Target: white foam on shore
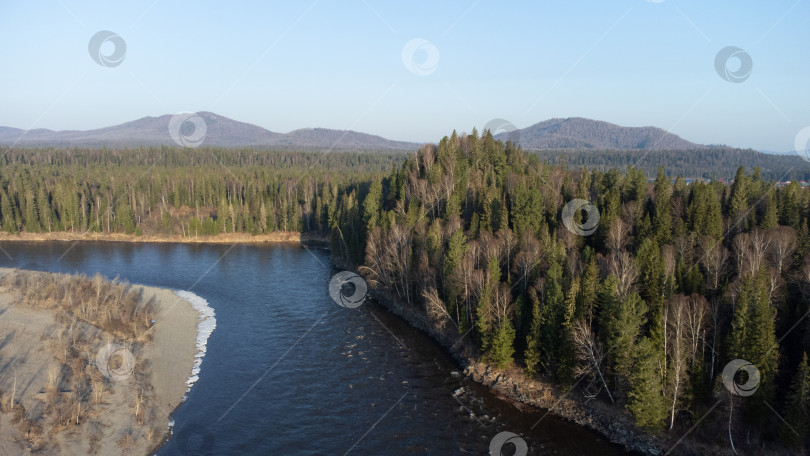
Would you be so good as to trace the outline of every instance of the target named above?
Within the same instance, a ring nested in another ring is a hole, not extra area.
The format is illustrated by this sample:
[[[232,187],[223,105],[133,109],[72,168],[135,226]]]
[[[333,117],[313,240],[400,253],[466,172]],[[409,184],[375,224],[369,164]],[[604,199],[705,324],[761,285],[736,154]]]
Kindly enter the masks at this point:
[[[192,306],[199,314],[199,321],[197,327],[197,335],[196,342],[197,352],[195,356],[191,375],[186,382],[187,389],[182,401],[187,400],[187,395],[194,383],[198,380],[202,362],[206,352],[207,340],[216,327],[216,321],[214,309],[210,307],[205,299],[189,291],[177,290],[174,293],[181,298],[189,302]]]

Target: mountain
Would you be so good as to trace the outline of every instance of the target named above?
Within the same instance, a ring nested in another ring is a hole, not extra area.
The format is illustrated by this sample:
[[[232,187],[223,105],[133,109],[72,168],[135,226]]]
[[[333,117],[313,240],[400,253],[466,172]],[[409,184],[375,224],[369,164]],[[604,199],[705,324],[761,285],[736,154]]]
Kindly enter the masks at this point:
[[[657,127],[624,127],[606,122],[580,118],[555,118],[538,123],[526,128],[497,134],[495,138],[503,140],[519,137],[519,144],[525,149],[535,150],[558,149],[631,150],[674,150],[705,149],[711,146],[695,144]]]
[[[623,127],[606,122],[580,118],[559,119],[555,118],[519,130],[497,134],[496,138],[506,141],[519,137],[519,142],[525,149],[534,150],[675,150],[704,149],[717,147],[695,144],[657,127]],[[241,122],[210,112],[200,112],[196,114],[203,120],[206,131],[202,144],[208,146],[227,147],[259,147],[308,150],[315,149],[358,150],[414,150],[422,144],[391,140],[378,136],[354,131],[319,128],[298,129],[288,133],[277,133],[252,124]],[[56,131],[45,129],[24,130],[0,126],[0,145],[74,147],[106,147],[178,145],[169,132],[172,115],[163,115],[159,117],[146,117],[118,125],[87,131],[70,130]],[[190,136],[194,130],[189,122],[183,125],[183,133]]]
[[[320,128],[295,130],[286,134],[274,132],[252,124],[241,122],[210,112],[200,112],[196,114],[203,120],[206,131],[202,144],[207,146],[230,147],[266,147],[311,149],[318,148],[327,148],[339,150],[414,150],[422,144],[389,140],[378,136],[352,131],[335,130]],[[169,125],[173,115],[163,115],[159,117],[146,117],[119,125],[84,131],[71,130],[55,131],[44,129],[24,130],[7,127],[0,127],[0,144],[5,145],[15,144],[24,147],[38,146],[77,147],[106,147],[177,145],[170,133]],[[182,125],[182,130],[185,135],[193,135],[194,129],[190,122]]]

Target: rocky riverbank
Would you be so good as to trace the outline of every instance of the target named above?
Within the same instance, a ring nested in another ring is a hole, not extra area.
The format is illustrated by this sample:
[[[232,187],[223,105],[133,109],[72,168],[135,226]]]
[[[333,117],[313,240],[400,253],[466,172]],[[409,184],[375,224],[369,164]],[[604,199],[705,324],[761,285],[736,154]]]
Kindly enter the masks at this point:
[[[519,368],[513,367],[507,370],[501,370],[475,360],[475,351],[469,339],[455,333],[455,327],[438,330],[422,314],[411,307],[403,304],[397,297],[384,290],[378,288],[371,290],[375,300],[414,327],[426,333],[439,342],[461,364],[464,374],[471,379],[516,402],[547,410],[557,416],[598,432],[611,442],[622,446],[627,450],[649,455],[664,455],[669,445],[665,442],[654,439],[633,424],[631,417],[616,407],[594,401],[587,403],[574,397],[575,392],[565,393],[555,386],[543,381],[528,378]]]

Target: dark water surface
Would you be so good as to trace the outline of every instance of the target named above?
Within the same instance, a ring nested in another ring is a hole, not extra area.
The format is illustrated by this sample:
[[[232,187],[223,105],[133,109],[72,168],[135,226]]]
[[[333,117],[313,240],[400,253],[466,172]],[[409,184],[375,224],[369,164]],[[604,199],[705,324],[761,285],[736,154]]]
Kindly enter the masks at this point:
[[[331,265],[327,251],[291,246],[210,245],[46,242],[29,243],[5,242],[0,245],[13,259],[0,252],[0,266],[44,271],[93,274],[99,272],[110,278],[118,276],[132,283],[191,291],[205,299],[216,311],[217,327],[210,337],[200,376],[185,402],[174,412],[175,432],[157,455],[344,455],[487,455],[491,438],[503,430],[513,432],[525,438],[530,454],[557,455],[615,455],[624,453],[594,433],[539,411],[522,412],[477,384],[457,376],[458,366],[437,344],[371,301],[355,309],[339,307],[328,295],[329,278],[338,271]]]

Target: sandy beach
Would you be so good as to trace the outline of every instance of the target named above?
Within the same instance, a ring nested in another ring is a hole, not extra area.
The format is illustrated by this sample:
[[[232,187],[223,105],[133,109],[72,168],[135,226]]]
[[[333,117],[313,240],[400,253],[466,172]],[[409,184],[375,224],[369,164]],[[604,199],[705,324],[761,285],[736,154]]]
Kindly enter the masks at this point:
[[[137,336],[127,340],[124,330],[107,330],[82,318],[84,299],[70,312],[65,312],[57,301],[41,298],[53,290],[40,290],[38,301],[32,300],[30,288],[8,286],[8,275],[37,283],[68,281],[68,276],[0,268],[0,455],[52,454],[56,455],[119,454],[134,455],[149,454],[164,443],[169,431],[170,414],[181,402],[188,389],[196,356],[199,351],[198,334],[199,313],[190,302],[173,291],[137,285],[126,286],[127,292],[137,293],[141,303],[135,318],[149,318],[140,329],[132,329]],[[94,281],[86,278],[84,284],[92,293]],[[153,297],[149,314],[141,312]],[[114,288],[109,288],[110,300],[114,299]]]

